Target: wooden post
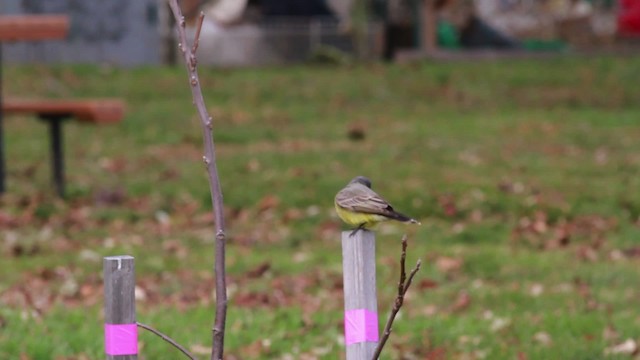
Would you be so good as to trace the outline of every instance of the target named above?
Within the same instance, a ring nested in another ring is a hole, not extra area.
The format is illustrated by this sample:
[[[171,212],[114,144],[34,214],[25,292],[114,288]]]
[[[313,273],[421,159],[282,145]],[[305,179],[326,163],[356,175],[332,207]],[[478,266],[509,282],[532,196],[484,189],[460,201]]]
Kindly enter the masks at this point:
[[[134,257],[126,256],[119,256],[105,257],[103,263],[105,306],[104,304],[105,324],[105,351],[107,360],[137,360],[137,332],[134,291],[135,287],[135,274]]]
[[[350,231],[342,232],[343,267],[345,313],[345,334],[346,360],[372,360],[379,339],[378,326],[376,287],[375,236],[373,232],[361,230],[352,236]]]
[[[433,53],[437,48],[437,19],[434,1],[430,0],[422,0],[419,4],[420,28],[421,28],[420,39],[420,45],[422,53]]]

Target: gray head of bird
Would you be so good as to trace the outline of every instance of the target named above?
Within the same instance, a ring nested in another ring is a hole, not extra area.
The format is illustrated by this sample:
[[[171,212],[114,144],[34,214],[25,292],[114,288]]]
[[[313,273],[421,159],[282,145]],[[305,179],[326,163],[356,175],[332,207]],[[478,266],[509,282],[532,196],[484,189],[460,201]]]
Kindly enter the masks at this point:
[[[361,184],[369,188],[371,188],[372,184],[370,180],[366,177],[362,176],[357,176],[350,181],[350,184],[352,184],[356,183]]]

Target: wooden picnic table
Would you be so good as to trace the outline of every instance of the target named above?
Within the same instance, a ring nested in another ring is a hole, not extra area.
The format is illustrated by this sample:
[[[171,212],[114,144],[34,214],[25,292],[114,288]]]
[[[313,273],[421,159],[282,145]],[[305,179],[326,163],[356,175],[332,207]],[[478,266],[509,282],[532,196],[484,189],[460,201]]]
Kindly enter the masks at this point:
[[[43,40],[64,39],[68,33],[69,27],[69,18],[65,15],[0,15],[0,42],[17,41],[34,41]]]
[[[69,20],[68,16],[62,15],[0,15],[0,194],[5,191],[5,182],[6,172],[4,151],[3,116],[2,71],[2,43],[6,42],[63,39],[67,34],[69,27]]]
[[[111,99],[3,99],[2,92],[2,57],[1,46],[3,42],[53,40],[65,38],[69,30],[69,17],[65,15],[0,15],[0,194],[4,192],[6,176],[3,137],[3,116],[13,114],[35,115],[49,124],[50,128],[52,163],[52,173],[55,187],[58,195],[63,196],[64,192],[64,186],[62,134],[62,122],[66,119],[70,118],[83,122],[98,124],[118,122],[123,118],[124,104],[121,100]]]

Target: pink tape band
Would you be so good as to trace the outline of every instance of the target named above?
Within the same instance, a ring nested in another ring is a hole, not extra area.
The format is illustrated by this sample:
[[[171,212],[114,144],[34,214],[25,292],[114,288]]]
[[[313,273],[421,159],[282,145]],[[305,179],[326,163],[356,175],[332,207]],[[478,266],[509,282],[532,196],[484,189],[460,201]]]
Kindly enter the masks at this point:
[[[105,353],[108,355],[134,355],[138,353],[137,334],[137,324],[105,324],[104,328],[105,334]]]
[[[378,327],[378,318],[377,313],[366,309],[356,309],[345,311],[345,319],[344,323],[345,329],[345,341],[346,345],[364,342],[378,342],[379,338]]]

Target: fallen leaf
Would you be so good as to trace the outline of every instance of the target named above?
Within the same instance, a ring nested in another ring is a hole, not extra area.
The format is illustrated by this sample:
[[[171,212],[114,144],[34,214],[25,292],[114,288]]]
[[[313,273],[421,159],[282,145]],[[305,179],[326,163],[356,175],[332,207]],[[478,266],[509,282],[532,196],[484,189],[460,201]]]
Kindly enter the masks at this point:
[[[503,330],[511,324],[511,320],[507,318],[503,318],[498,317],[494,318],[490,326],[491,331],[496,332]]]
[[[443,195],[438,198],[438,202],[443,211],[444,215],[448,217],[454,217],[459,212],[455,203],[455,199],[450,195]]]
[[[598,254],[596,250],[592,247],[590,246],[583,246],[585,245],[578,247],[576,251],[576,255],[581,261],[596,262],[598,259]]]
[[[181,244],[178,240],[167,240],[162,243],[162,248],[167,254],[174,255],[178,258],[181,259],[185,258],[188,254],[187,248]]]
[[[589,285],[585,281],[580,278],[575,278],[574,281],[574,285],[576,285],[578,293],[581,297],[585,299],[589,299],[591,296],[591,289]]]
[[[307,261],[309,258],[309,254],[305,252],[301,251],[299,251],[293,255],[292,259],[294,263],[301,263]]]
[[[425,354],[425,360],[444,360],[448,358],[446,349],[442,347],[436,347]]]
[[[59,288],[58,292],[64,297],[71,297],[75,296],[78,292],[79,288],[78,282],[76,280],[73,276],[68,276],[64,281]]]
[[[121,157],[117,158],[111,158],[103,157],[98,161],[98,165],[104,170],[110,173],[120,173],[126,168],[127,164],[127,160]]]
[[[602,336],[605,341],[610,342],[617,340],[619,338],[619,334],[613,326],[609,324],[603,330]]]
[[[471,299],[470,295],[466,292],[465,291],[461,291],[455,301],[451,307],[451,311],[454,312],[459,312],[464,310],[469,307],[470,303],[471,303]]]
[[[542,284],[536,283],[530,287],[530,291],[529,292],[531,296],[536,297],[540,296],[543,292],[544,291],[544,287]]]
[[[437,306],[432,304],[429,304],[423,308],[422,313],[426,316],[432,316],[436,314],[438,310]]]
[[[503,181],[499,183],[498,184],[498,189],[506,193],[510,193],[519,194],[525,191],[525,185],[520,182],[515,182]]]
[[[169,227],[171,222],[171,216],[166,212],[162,210],[158,210],[155,214],[155,218],[158,223],[162,226],[165,227]]]
[[[631,258],[640,258],[640,247],[633,247],[622,250],[622,251],[625,256]]]
[[[460,270],[464,262],[462,258],[449,257],[445,256],[439,256],[436,260],[436,267],[440,271],[444,273],[448,273],[453,272]]]
[[[534,340],[544,346],[549,346],[552,344],[552,340],[550,335],[548,333],[544,332],[537,332],[533,337]]]
[[[246,165],[246,169],[250,172],[252,173],[256,173],[261,170],[261,165],[259,161],[255,158],[250,160],[249,161]]]
[[[432,289],[438,287],[438,283],[435,281],[431,279],[422,279],[422,280],[418,282],[418,288],[422,290],[428,289]]]
[[[290,208],[284,213],[283,217],[283,221],[286,223],[293,221],[298,220],[304,217],[304,214],[302,210],[295,208]]]
[[[628,339],[622,343],[604,349],[604,355],[613,355],[617,354],[634,355],[638,353],[638,345],[634,339]]]
[[[351,123],[353,124],[349,124],[347,131],[347,137],[351,140],[356,141],[365,139],[366,135],[366,129],[364,125],[360,123]]]
[[[79,254],[78,256],[81,261],[93,263],[99,263],[101,260],[101,256],[96,252],[89,249],[82,249]]]
[[[193,354],[198,355],[210,355],[211,353],[211,348],[207,346],[199,344],[195,344],[191,346],[190,345],[190,349]]]
[[[603,165],[607,163],[608,157],[608,153],[606,149],[601,147],[597,149],[596,150],[594,154],[594,160],[597,165]]]
[[[613,261],[619,261],[625,258],[625,255],[621,250],[617,249],[613,249],[615,250],[611,250],[609,254],[609,259]]]
[[[94,195],[94,201],[96,205],[105,206],[113,206],[123,204],[126,199],[126,195],[124,190],[120,188],[115,188],[113,189],[102,189],[97,191]]]
[[[280,203],[280,199],[275,195],[267,195],[261,199],[258,204],[258,210],[261,212],[277,207]]]
[[[263,263],[245,273],[246,277],[250,279],[254,279],[262,277],[271,267],[271,264],[268,262],[263,262]]]
[[[532,227],[533,231],[540,234],[548,232],[547,231],[548,227],[547,218],[547,214],[541,211],[537,211],[534,216],[534,220],[531,227]]]
[[[145,290],[141,287],[137,285],[136,285],[134,289],[134,296],[135,300],[143,302],[147,299],[147,294]]]

